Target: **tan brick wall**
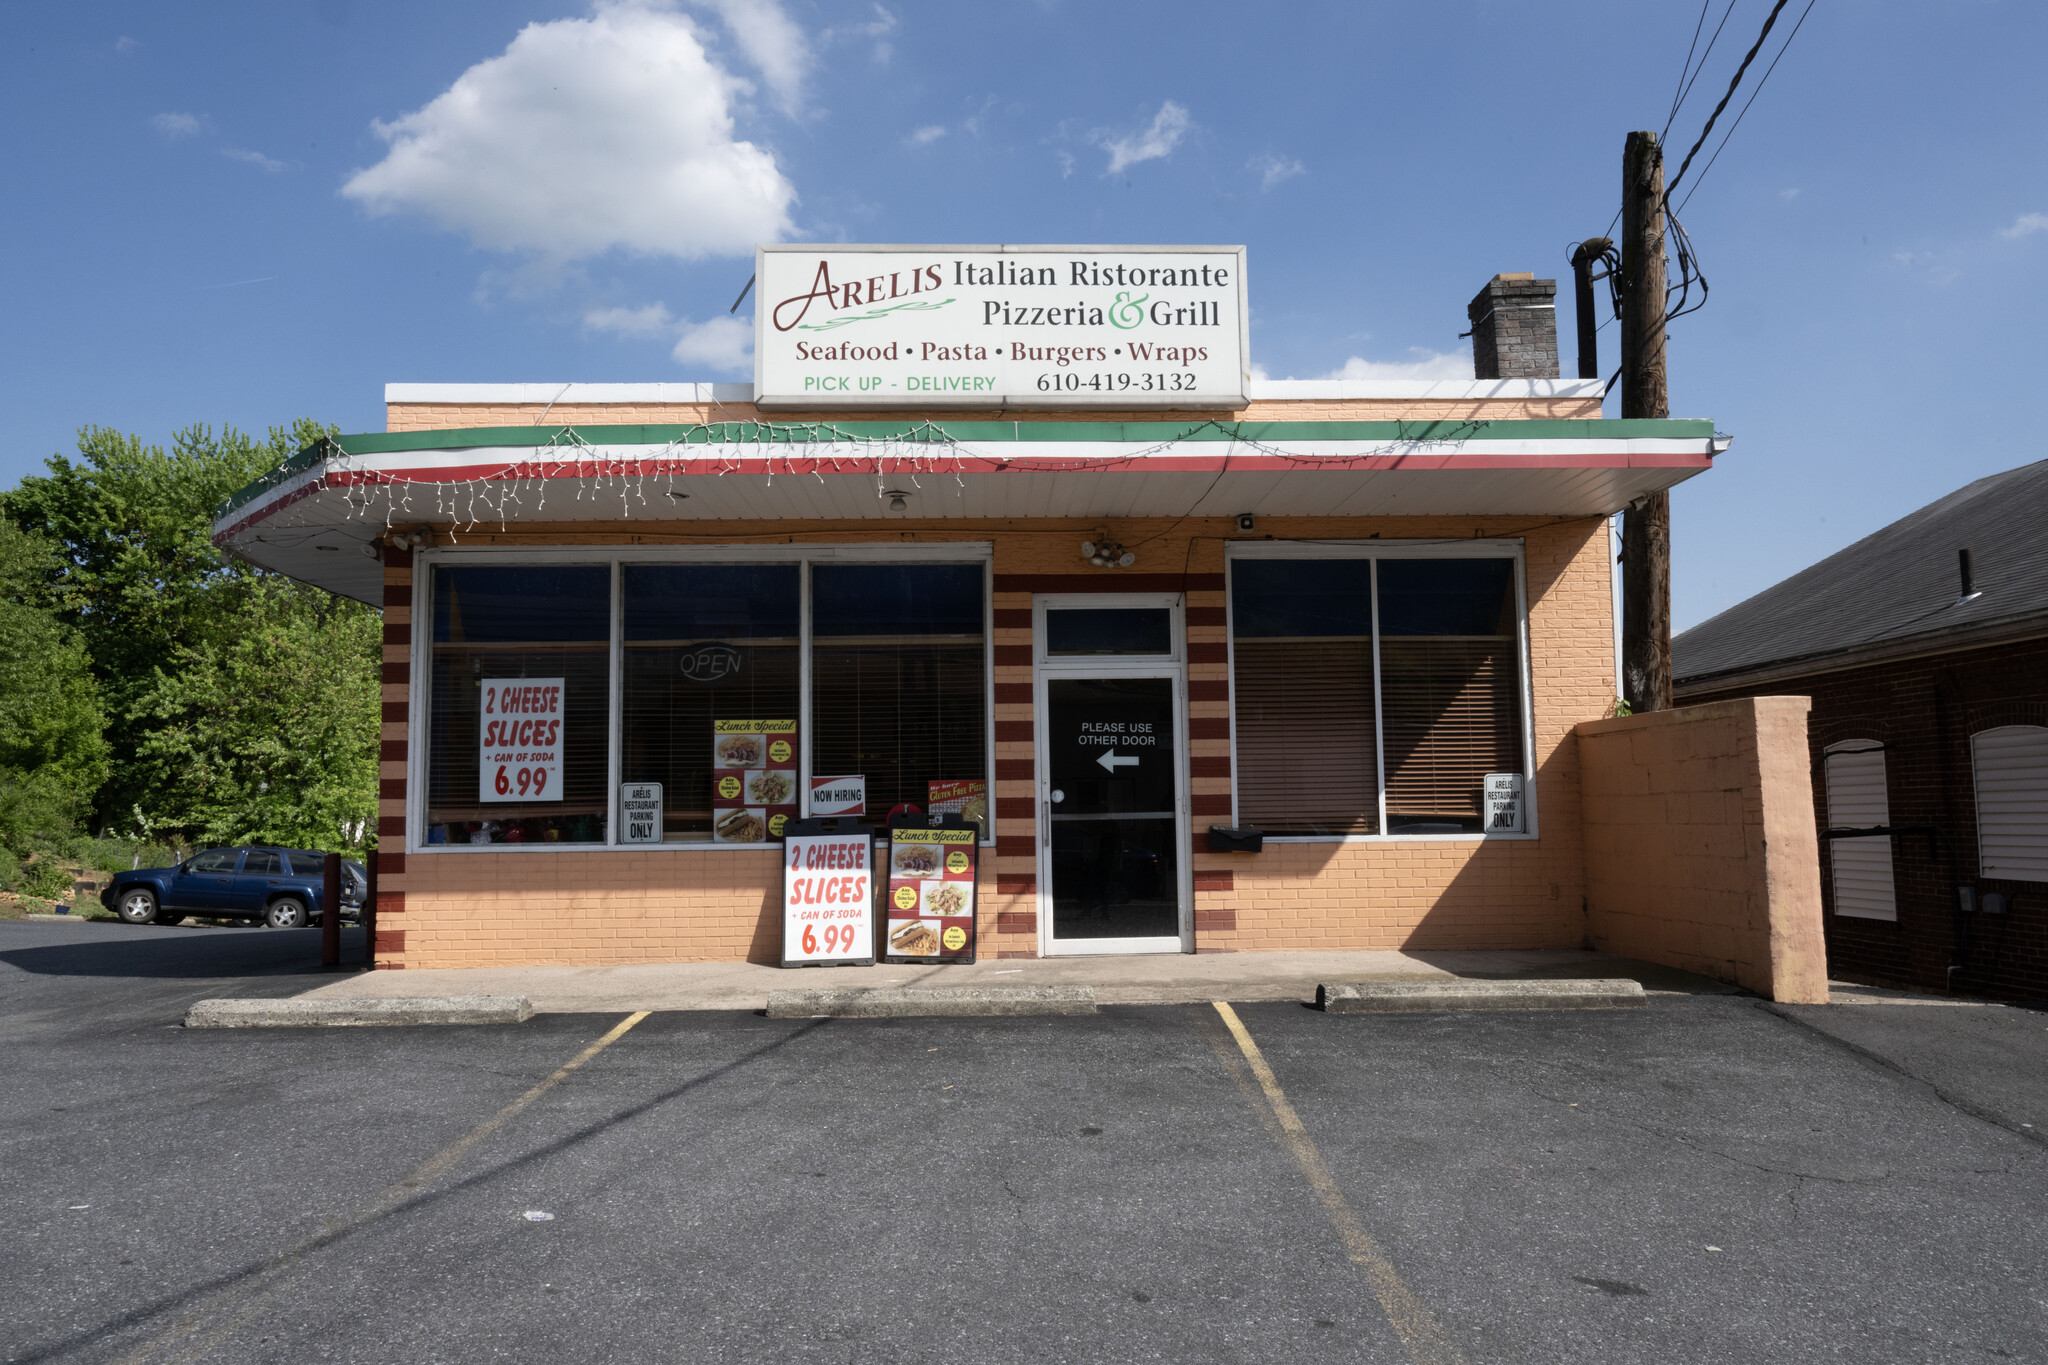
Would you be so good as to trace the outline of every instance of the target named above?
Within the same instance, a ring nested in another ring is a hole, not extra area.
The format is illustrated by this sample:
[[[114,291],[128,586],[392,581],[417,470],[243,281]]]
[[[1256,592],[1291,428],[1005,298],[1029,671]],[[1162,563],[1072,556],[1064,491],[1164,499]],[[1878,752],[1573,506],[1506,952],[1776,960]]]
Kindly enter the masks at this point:
[[[1038,947],[1029,612],[1034,591],[1187,589],[1197,951],[1327,948],[1578,946],[1586,936],[1575,725],[1608,714],[1613,704],[1611,596],[1601,518],[1260,518],[1259,538],[1518,537],[1525,542],[1540,840],[1420,840],[1271,846],[1261,855],[1212,854],[1200,847],[1207,824],[1228,822],[1230,782],[1221,572],[1234,524],[1222,518],[1007,523],[915,522],[686,524],[556,524],[464,533],[464,546],[822,541],[994,542],[996,762],[995,848],[983,850],[979,928],[983,955],[1034,954]],[[384,856],[378,938],[383,963],[413,967],[530,963],[590,964],[776,958],[779,929],[769,888],[778,871],[771,854],[694,850],[455,852]],[[1139,550],[1131,570],[1092,570],[1077,554],[1081,539],[1109,537]],[[404,703],[410,664],[404,639],[386,641],[386,704]],[[403,779],[406,727],[386,709],[386,779]],[[403,848],[403,804],[388,786],[379,824],[387,848]],[[410,603],[411,565],[388,564],[387,596]]]
[[[1592,942],[1599,948],[1724,979],[1780,1001],[1827,1003],[1828,991],[1807,729],[1810,698],[1780,696],[1748,698],[1588,723],[1577,728],[1584,769],[1584,818]]]
[[[764,415],[751,403],[434,403],[387,403],[387,432],[514,426],[567,425],[682,424],[765,419],[780,422],[819,421],[1074,421],[1182,422],[1208,420],[1237,421],[1418,420],[1600,418],[1601,400],[1589,397],[1532,399],[1436,400],[1383,399],[1257,400],[1238,410],[1056,412],[1004,410],[949,410],[935,415],[932,410],[859,412],[851,415],[844,409],[809,413],[778,410]]]

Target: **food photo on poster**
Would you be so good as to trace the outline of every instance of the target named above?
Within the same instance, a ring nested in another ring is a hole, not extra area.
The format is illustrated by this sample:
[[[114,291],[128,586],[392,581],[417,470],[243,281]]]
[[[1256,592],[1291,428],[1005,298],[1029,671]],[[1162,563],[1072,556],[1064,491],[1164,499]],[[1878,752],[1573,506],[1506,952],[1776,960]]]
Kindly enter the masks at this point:
[[[713,721],[712,828],[714,842],[734,844],[758,844],[781,838],[788,822],[798,813],[797,726],[793,719],[718,719]]]
[[[872,830],[852,819],[831,818],[791,821],[784,842],[783,966],[868,965],[876,961],[873,937]]]

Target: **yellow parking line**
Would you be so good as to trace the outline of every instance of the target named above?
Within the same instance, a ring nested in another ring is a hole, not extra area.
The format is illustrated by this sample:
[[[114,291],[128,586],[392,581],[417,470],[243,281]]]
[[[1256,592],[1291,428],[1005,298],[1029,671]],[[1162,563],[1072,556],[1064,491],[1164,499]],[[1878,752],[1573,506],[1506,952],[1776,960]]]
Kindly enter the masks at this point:
[[[1280,1127],[1282,1141],[1304,1173],[1354,1263],[1359,1266],[1415,1365],[1464,1365],[1464,1359],[1440,1324],[1404,1282],[1352,1209],[1248,1030],[1227,1002],[1211,1002],[1239,1046]]]
[[[393,1211],[450,1168],[476,1146],[648,1016],[646,1010],[628,1016],[540,1082],[395,1183],[385,1188],[372,1202],[275,1257],[245,1279],[121,1360],[120,1365],[139,1365],[163,1352],[182,1346],[164,1365],[183,1365],[202,1358],[251,1319],[273,1297],[282,1290],[301,1261],[375,1219]]]

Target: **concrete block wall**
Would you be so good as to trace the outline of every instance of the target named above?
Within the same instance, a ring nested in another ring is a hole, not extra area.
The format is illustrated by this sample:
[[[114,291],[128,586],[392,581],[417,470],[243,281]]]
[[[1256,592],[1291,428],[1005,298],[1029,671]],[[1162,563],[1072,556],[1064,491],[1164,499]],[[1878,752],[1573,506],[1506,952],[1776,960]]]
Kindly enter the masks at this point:
[[[1278,845],[1256,856],[1207,852],[1205,827],[1231,821],[1227,646],[1224,621],[1224,544],[1240,537],[1231,518],[982,525],[958,522],[744,523],[729,527],[735,540],[994,542],[995,849],[983,851],[978,929],[984,956],[1038,952],[1037,826],[1030,609],[1034,592],[1186,591],[1196,951],[1308,948],[1577,947],[1586,932],[1576,726],[1613,708],[1611,589],[1603,519],[1387,518],[1260,519],[1255,536],[1287,539],[1509,537],[1525,544],[1539,839],[1486,841],[1469,837]],[[553,849],[403,853],[412,563],[396,554],[386,565],[385,711],[379,945],[381,963],[395,967],[754,959],[773,961],[780,943],[772,892],[780,873],[774,855],[695,847],[643,852]],[[535,524],[464,532],[464,546],[662,544],[662,524]],[[1111,539],[1139,547],[1140,562],[1127,570],[1093,569],[1078,556],[1082,539]],[[691,522],[689,543],[715,540],[719,528]]]
[[[1581,763],[1588,923],[1591,947],[1723,979],[1782,1002],[1825,1003],[1829,997],[1807,749],[1807,697],[1758,697],[1584,723],[1576,727]]]

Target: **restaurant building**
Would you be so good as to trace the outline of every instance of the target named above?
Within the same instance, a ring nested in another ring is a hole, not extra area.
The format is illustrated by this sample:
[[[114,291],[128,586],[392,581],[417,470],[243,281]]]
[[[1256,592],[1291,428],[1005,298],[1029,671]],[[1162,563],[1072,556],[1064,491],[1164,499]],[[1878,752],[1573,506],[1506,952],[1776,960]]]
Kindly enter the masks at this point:
[[[1724,444],[1706,420],[1603,420],[1599,381],[1558,378],[1550,282],[1500,275],[1472,301],[1475,381],[1266,381],[1250,373],[1242,248],[770,247],[759,252],[754,384],[391,384],[385,432],[325,440],[228,502],[215,527],[224,551],[385,610],[378,960],[381,967],[780,959],[783,828],[826,809],[959,811],[978,835],[967,948],[984,956],[1347,948],[1578,947],[1589,940],[1577,725],[1612,715],[1616,697],[1608,517],[1637,497],[1705,471]]]

